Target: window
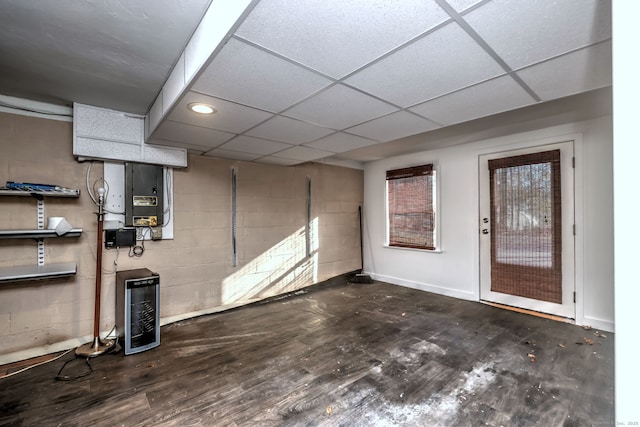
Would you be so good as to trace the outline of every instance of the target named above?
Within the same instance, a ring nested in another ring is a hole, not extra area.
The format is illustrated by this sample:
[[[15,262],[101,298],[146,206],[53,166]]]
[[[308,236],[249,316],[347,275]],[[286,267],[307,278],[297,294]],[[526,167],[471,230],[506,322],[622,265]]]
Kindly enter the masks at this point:
[[[388,229],[388,242],[389,246],[405,247],[432,250],[436,249],[435,192],[435,171],[432,164],[387,171],[386,177],[387,183]]]

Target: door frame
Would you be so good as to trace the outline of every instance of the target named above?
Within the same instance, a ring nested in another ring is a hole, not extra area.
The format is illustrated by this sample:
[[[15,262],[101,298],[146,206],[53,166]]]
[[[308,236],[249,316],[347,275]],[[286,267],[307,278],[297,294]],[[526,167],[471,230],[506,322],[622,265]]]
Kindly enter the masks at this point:
[[[569,138],[559,142],[528,146],[524,148],[512,148],[502,147],[497,151],[479,155],[478,159],[479,171],[479,216],[478,220],[480,273],[479,288],[479,300],[487,302],[492,302],[560,316],[576,320],[577,313],[575,300],[576,280],[575,238],[574,232],[575,224],[575,183],[576,179],[574,165],[576,142],[574,138]],[[491,291],[491,269],[490,234],[484,235],[481,230],[489,226],[483,223],[483,218],[490,218],[489,177],[488,160],[552,150],[561,149],[562,229],[562,273],[563,279],[562,294],[562,304],[559,304],[495,292]]]

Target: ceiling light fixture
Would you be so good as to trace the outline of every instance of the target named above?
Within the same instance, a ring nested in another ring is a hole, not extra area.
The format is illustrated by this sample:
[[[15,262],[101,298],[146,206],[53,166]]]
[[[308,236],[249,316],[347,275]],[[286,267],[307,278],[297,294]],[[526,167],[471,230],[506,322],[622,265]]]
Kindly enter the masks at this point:
[[[199,114],[206,114],[204,115],[213,114],[217,112],[217,111],[213,106],[203,103],[189,103],[188,106],[189,110]]]

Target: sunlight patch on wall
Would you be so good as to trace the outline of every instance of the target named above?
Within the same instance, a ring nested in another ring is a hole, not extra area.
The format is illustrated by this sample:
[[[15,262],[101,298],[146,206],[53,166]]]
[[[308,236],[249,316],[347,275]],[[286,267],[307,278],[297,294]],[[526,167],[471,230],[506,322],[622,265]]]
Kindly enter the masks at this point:
[[[229,304],[256,299],[260,299],[296,290],[316,282],[318,275],[318,218],[314,218],[308,226],[304,226],[254,259],[234,273],[223,280],[222,285],[222,304]],[[308,242],[310,251],[307,255]]]

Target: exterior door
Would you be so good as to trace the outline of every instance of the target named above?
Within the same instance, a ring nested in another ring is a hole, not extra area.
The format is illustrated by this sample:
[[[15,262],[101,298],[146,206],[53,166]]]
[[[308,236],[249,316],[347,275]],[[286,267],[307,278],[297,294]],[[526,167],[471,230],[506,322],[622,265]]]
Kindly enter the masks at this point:
[[[480,243],[481,283],[480,298],[484,300],[575,319],[574,284],[574,247],[573,230],[574,226],[573,187],[573,142],[566,142],[557,144],[527,149],[480,156]]]

